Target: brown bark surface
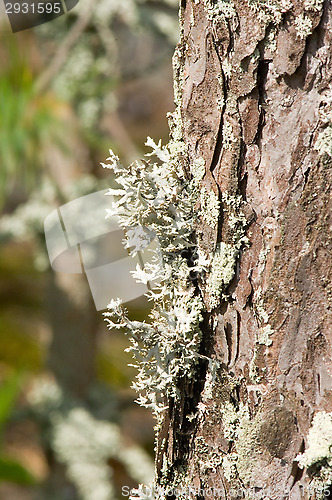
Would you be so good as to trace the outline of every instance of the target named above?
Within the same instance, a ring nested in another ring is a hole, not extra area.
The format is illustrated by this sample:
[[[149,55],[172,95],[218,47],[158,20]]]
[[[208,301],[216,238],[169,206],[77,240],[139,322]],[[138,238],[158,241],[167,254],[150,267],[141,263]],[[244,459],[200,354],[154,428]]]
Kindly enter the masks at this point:
[[[184,0],[181,7],[181,38],[177,51],[177,63],[182,71],[181,110],[184,140],[188,148],[189,170],[195,159],[204,158],[207,169],[201,185],[218,194],[222,207],[224,194],[242,197],[249,245],[240,253],[235,277],[228,288],[228,299],[220,299],[220,306],[211,310],[205,283],[199,285],[207,310],[203,327],[202,353],[220,363],[216,372],[203,360],[199,366],[196,381],[183,382],[181,405],[171,405],[159,437],[158,474],[160,486],[188,485],[184,498],[205,498],[198,490],[212,488],[211,498],[313,499],[319,496],[309,488],[310,475],[298,467],[295,457],[306,448],[306,441],[313,416],[319,411],[332,412],[331,250],[331,156],[319,153],[313,146],[324,127],[324,97],[332,79],[332,6],[326,1],[321,8],[305,10],[306,2],[294,0],[291,8],[280,14],[280,22],[263,7],[282,2],[255,2],[267,17],[262,20],[248,2],[235,0],[233,16],[212,13],[213,2]],[[198,246],[210,255],[215,250],[217,242],[230,242],[232,228],[227,216],[221,213],[217,227],[211,228],[202,219],[198,232]],[[232,434],[231,416],[225,412],[233,407],[239,416],[242,405],[250,410],[239,432]],[[297,20],[303,16],[311,21],[310,32],[300,37]],[[228,457],[237,464],[235,473],[224,473]],[[161,470],[164,454],[169,465],[167,473]],[[232,5],[225,1],[215,5]],[[194,412],[195,419],[186,418]]]

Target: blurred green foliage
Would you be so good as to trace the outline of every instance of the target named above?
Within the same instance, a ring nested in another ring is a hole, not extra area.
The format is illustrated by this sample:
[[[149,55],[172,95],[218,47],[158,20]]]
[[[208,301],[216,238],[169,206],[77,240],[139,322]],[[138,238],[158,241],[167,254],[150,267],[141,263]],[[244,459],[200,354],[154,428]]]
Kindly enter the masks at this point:
[[[0,363],[5,372],[12,369],[18,370],[23,369],[33,373],[39,373],[43,368],[45,355],[43,346],[40,341],[36,331],[36,323],[40,318],[43,304],[41,298],[44,287],[43,282],[44,277],[33,267],[33,245],[25,243],[11,243],[0,247],[0,328],[1,340]]]
[[[0,173],[0,210],[5,200],[12,194],[14,189],[18,189],[26,195],[35,187],[42,170],[45,166],[44,155],[46,147],[51,143],[62,144],[59,132],[62,128],[56,113],[56,100],[51,94],[39,95],[35,93],[35,76],[31,68],[27,55],[15,36],[9,36],[4,39],[2,48],[6,55],[6,59],[3,63],[0,72]]]
[[[6,379],[5,379],[0,387],[0,481],[12,482],[24,485],[32,485],[36,483],[35,479],[29,471],[20,463],[3,453],[3,434],[7,423],[13,411],[20,389],[21,376],[15,373]]]

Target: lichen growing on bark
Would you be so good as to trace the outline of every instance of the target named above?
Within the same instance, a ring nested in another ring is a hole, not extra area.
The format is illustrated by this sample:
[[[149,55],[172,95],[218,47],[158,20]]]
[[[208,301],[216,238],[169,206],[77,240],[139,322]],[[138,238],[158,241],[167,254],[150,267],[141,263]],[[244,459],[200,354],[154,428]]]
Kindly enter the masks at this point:
[[[200,213],[202,218],[209,226],[213,228],[217,227],[218,223],[218,219],[220,211],[220,203],[216,194],[212,191],[207,191],[204,186],[200,193],[200,199],[201,209]]]
[[[268,22],[272,22],[277,25],[282,21],[282,15],[293,7],[292,1],[288,0],[248,0],[249,5],[257,14],[258,19],[262,22],[266,23]]]
[[[193,166],[192,164],[191,172],[195,181],[198,183],[202,180],[205,174],[205,162],[204,158],[200,157],[193,161]]]
[[[307,468],[311,483],[312,489],[320,493],[319,500],[325,498],[325,492],[332,483],[332,413],[321,411],[314,416],[307,440],[307,448],[304,453],[300,454],[296,457],[300,468]]]
[[[320,132],[315,143],[315,148],[319,153],[321,155],[326,154],[332,157],[332,125],[328,125],[327,127]]]
[[[210,271],[207,278],[207,291],[209,295],[210,308],[214,308],[218,306],[222,292],[224,291],[230,283],[234,275],[234,270],[236,262],[236,258],[238,254],[238,250],[232,245],[221,242],[217,247],[212,258]]]
[[[309,17],[304,14],[300,14],[295,20],[295,28],[298,36],[302,39],[304,39],[311,33],[312,29],[312,21]]]
[[[215,1],[211,0],[204,0],[204,4],[206,9],[207,15],[210,20],[213,20],[221,16],[225,16],[225,18],[229,19],[236,16],[236,11],[233,2],[230,0],[219,0]]]
[[[127,233],[126,245],[133,255],[137,246],[136,241],[140,237],[143,227],[158,238],[160,247],[153,261],[135,274],[142,279],[142,274],[151,275],[160,282],[148,295],[155,305],[150,317],[150,322],[131,321],[119,301],[112,301],[105,316],[111,328],[125,328],[130,335],[132,345],[129,349],[137,361],[138,375],[134,385],[140,395],[138,401],[142,405],[151,408],[157,418],[165,407],[167,399],[171,397],[176,399],[180,397],[177,382],[180,376],[194,377],[201,336],[199,325],[202,319],[203,302],[195,292],[195,288],[190,279],[190,270],[186,258],[181,255],[183,251],[195,246],[193,230],[195,217],[194,207],[199,196],[195,181],[186,181],[177,168],[176,155],[160,143],[156,144],[149,138],[147,142],[160,162],[153,163],[145,161],[135,163],[126,168],[121,165],[118,158],[111,152],[108,163],[104,166],[112,169],[120,189],[110,190],[110,194],[118,198],[111,213],[119,217],[120,223]],[[144,244],[140,238],[139,245]]]
[[[314,11],[320,11],[322,8],[324,1],[325,0],[305,0],[304,5],[305,9],[309,11],[311,10]]]
[[[318,152],[320,156],[326,154],[332,157],[332,88],[331,83],[325,90],[322,95],[322,97],[319,111],[318,113],[323,125],[318,135],[314,144],[314,147]]]

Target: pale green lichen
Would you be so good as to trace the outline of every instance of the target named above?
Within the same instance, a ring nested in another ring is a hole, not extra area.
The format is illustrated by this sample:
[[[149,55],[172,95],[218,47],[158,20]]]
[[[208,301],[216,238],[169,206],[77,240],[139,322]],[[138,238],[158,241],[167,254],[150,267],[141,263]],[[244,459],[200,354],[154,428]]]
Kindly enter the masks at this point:
[[[259,344],[269,346],[273,343],[270,337],[274,332],[272,328],[272,327],[268,324],[264,326],[260,328],[259,328],[256,340]]]
[[[249,407],[245,404],[241,403],[237,406],[230,402],[226,402],[221,409],[223,426],[223,436],[230,441],[235,443],[235,450],[223,457],[222,465],[225,476],[228,480],[234,480],[241,477],[241,468],[243,460],[242,454],[243,450],[243,441],[245,441],[245,433],[244,431],[250,423]]]
[[[217,76],[217,80],[221,88],[223,88],[223,86],[224,84],[222,75],[218,73]]]
[[[277,43],[276,39],[277,27],[274,25],[269,25],[271,26],[267,29],[267,33],[265,41],[266,48],[272,52],[275,52],[277,49]]]
[[[297,35],[299,38],[304,39],[311,34],[313,25],[312,26],[312,21],[310,17],[309,17],[304,14],[300,14],[295,20],[295,27]]]
[[[244,214],[242,210],[243,198],[239,195],[230,195],[226,190],[222,196],[223,208],[224,212],[227,216],[227,221],[228,225],[232,231],[233,236],[232,241],[237,246],[248,243],[248,240],[245,236],[245,228],[247,224],[247,221]]]
[[[220,207],[220,203],[216,194],[212,191],[207,191],[205,187],[203,187],[200,194],[200,201],[201,209],[200,213],[202,218],[210,227],[215,228],[217,227],[219,215]]]
[[[324,128],[320,131],[313,147],[318,151],[321,156],[326,154],[332,157],[332,87],[330,84],[323,93],[321,101],[320,108],[318,114]]]
[[[200,462],[200,469],[202,473],[204,473],[210,470],[214,473],[215,473],[218,467],[220,467],[220,466],[222,462],[222,458],[220,454],[219,450],[213,451],[214,450],[209,450],[208,457],[210,458],[204,459],[206,460]]]
[[[142,278],[152,273],[160,282],[147,296],[155,303],[148,322],[132,321],[119,301],[111,301],[106,318],[111,328],[124,328],[129,334],[131,345],[129,349],[137,363],[138,372],[134,386],[139,393],[138,402],[153,411],[158,420],[156,430],[161,423],[170,398],[178,401],[182,396],[178,382],[184,378],[195,379],[198,360],[205,357],[200,354],[202,335],[200,328],[205,305],[190,274],[196,271],[208,294],[210,308],[218,307],[221,297],[228,298],[227,288],[235,274],[236,264],[241,249],[247,242],[245,235],[246,219],[241,209],[243,202],[242,197],[223,194],[223,208],[228,230],[227,241],[219,243],[214,253],[209,257],[198,247],[195,232],[199,219],[217,230],[220,212],[220,202],[215,191],[198,187],[205,173],[205,160],[198,157],[191,166],[192,179],[187,180],[188,163],[181,169],[186,158],[186,147],[182,138],[181,103],[183,76],[183,56],[184,44],[181,40],[174,57],[175,91],[176,110],[170,117],[171,140],[167,147],[148,139],[147,144],[157,158],[156,162],[138,161],[128,167],[123,167],[116,156],[111,151],[107,167],[113,170],[120,189],[109,192],[117,197],[115,212],[127,234],[127,248],[132,247],[135,242],[135,227],[138,231],[142,226],[155,234],[160,244],[159,258],[135,275]],[[223,418],[226,435],[235,440],[236,428],[244,413],[243,408],[223,409]],[[226,1],[213,2],[205,0],[211,19],[222,10],[225,17],[236,14],[233,5]],[[223,462],[219,450],[209,449],[201,470],[215,469]],[[212,403],[216,369],[210,361],[204,389],[205,398]],[[227,122],[224,127],[224,147],[231,147],[236,140],[231,123]],[[199,402],[196,414],[187,415],[187,420],[204,418],[207,406]],[[199,255],[193,267],[189,267],[184,254],[189,251]],[[185,476],[175,470],[172,485],[185,484]],[[236,98],[227,103],[230,115],[236,108]],[[165,482],[170,463],[164,460],[163,467]]]
[[[233,143],[235,143],[237,139],[236,138],[234,134],[232,126],[230,122],[226,121],[223,126],[223,148],[226,149],[230,149]]]
[[[275,332],[269,323],[269,315],[266,310],[264,304],[263,291],[261,286],[255,292],[253,301],[256,314],[258,320],[259,326],[258,332],[256,334],[256,342],[259,344],[268,346],[272,345],[271,335]],[[267,258],[270,252],[270,247],[266,246],[261,249],[258,260],[258,267],[260,274],[263,274],[266,264]]]
[[[114,472],[109,461],[113,458],[121,463],[129,477],[138,482],[142,481],[147,483],[153,479],[154,471],[153,462],[146,452],[138,446],[126,444],[119,425],[113,422],[100,420],[66,395],[56,383],[47,379],[36,380],[26,395],[31,410],[48,430],[46,438],[57,459],[64,467],[69,480],[74,484],[82,500],[114,500],[116,493],[116,489],[113,479]]]
[[[249,372],[250,379],[258,385],[261,381],[260,371],[256,364],[256,361],[258,356],[259,346],[264,345],[268,347],[272,345],[273,342],[271,336],[275,333],[269,322],[269,316],[265,309],[261,287],[259,287],[254,294],[254,308],[259,325],[255,335],[255,339],[256,343],[254,349],[253,356],[250,363]],[[266,248],[261,250],[258,261],[261,271],[261,273],[266,264],[266,258],[270,250],[269,246]],[[263,367],[261,370],[266,371]]]
[[[318,413],[314,416],[308,436],[308,445],[306,451],[303,453],[298,455],[296,458],[301,468],[308,468],[315,464],[322,464],[324,461],[330,467],[332,473],[332,413],[328,413],[324,411]]]
[[[271,22],[277,25],[281,23],[283,14],[292,9],[293,5],[290,0],[248,0],[248,4],[254,11],[257,15],[258,20],[266,24]]]
[[[110,214],[116,213],[122,226],[127,230],[127,246],[133,254],[137,245],[136,241],[144,227],[158,238],[160,247],[152,263],[146,264],[145,268],[137,271],[136,276],[144,279],[145,274],[152,275],[160,282],[148,295],[155,305],[150,317],[150,323],[131,321],[119,301],[111,301],[106,318],[111,328],[126,328],[130,335],[131,347],[129,348],[137,362],[138,373],[134,385],[139,394],[138,401],[141,405],[150,408],[158,418],[165,407],[166,398],[179,398],[177,379],[182,376],[194,377],[201,336],[199,325],[202,319],[201,313],[204,307],[201,298],[195,294],[195,289],[189,278],[190,272],[187,261],[181,254],[182,250],[194,246],[193,228],[196,216],[194,208],[198,198],[197,181],[186,181],[178,168],[178,155],[167,148],[149,138],[147,142],[160,163],[136,162],[128,167],[123,167],[116,156],[111,151],[107,167],[113,169],[120,188],[109,192],[118,198]]]
[[[311,11],[309,10],[316,11],[316,12],[321,10],[324,2],[324,0],[305,0],[304,5],[305,10]]]
[[[204,386],[204,397],[207,399],[213,399],[213,385],[212,376],[210,372],[208,372],[206,376],[206,378]]]
[[[214,388],[217,378],[217,372],[219,367],[220,369],[220,363],[216,360],[209,359],[209,367],[206,376],[204,387],[202,394],[203,399],[213,399],[214,397]],[[204,413],[204,409],[201,405],[200,410],[202,413],[202,409]]]
[[[222,406],[221,410],[223,426],[223,433],[225,438],[231,441],[235,441],[238,436],[238,428],[240,423],[244,417],[248,418],[248,408],[242,403],[239,404],[239,407],[235,407],[231,402],[227,402]]]
[[[226,77],[231,77],[233,70],[233,65],[229,59],[228,58],[224,58],[222,62],[222,69]]]
[[[200,470],[203,474],[210,470],[213,472],[216,472],[217,468],[221,466],[222,462],[222,457],[220,451],[209,444],[205,440],[203,436],[199,436],[195,443],[195,453],[197,461],[199,465]]]
[[[313,419],[311,428],[310,428],[307,441],[308,445],[304,453],[300,454],[296,457],[300,468],[311,468],[313,471],[311,475],[311,481],[310,485],[316,492],[320,490],[321,494],[319,498],[324,499],[324,488],[329,487],[332,481],[332,414],[322,411],[317,413]]]
[[[297,34],[297,36],[303,39],[307,38],[312,32],[313,28],[313,23],[311,17],[309,17],[308,13],[313,12],[320,12],[323,6],[324,0],[305,0],[304,5],[304,12],[295,18],[295,27]]]
[[[269,319],[269,316],[264,307],[262,293],[262,289],[260,286],[256,291],[254,295],[254,301],[255,309],[258,315],[260,322],[267,323],[268,323]]]
[[[194,160],[193,163],[191,170],[194,180],[197,184],[201,180],[202,180],[205,174],[205,162],[204,158],[200,157]]]
[[[320,155],[327,154],[331,157],[332,157],[332,124],[328,125],[325,129],[320,132],[315,143],[314,148],[318,151]]]
[[[215,251],[210,259],[210,263],[207,274],[207,291],[209,295],[209,303],[211,308],[215,308],[219,303],[220,297],[227,298],[226,289],[231,282],[235,274],[235,269],[238,256],[242,247],[249,243],[245,233],[245,229],[247,222],[241,208],[243,201],[240,195],[234,196],[225,191],[222,196],[224,216],[227,222],[231,234],[229,242],[220,242],[217,246]],[[199,258],[204,259],[202,254]]]
[[[180,113],[180,107],[182,96],[182,91],[184,79],[184,66],[182,63],[182,57],[181,42],[176,47],[173,56],[173,84],[174,98],[174,102],[176,106],[176,112]]]
[[[222,464],[223,472],[227,480],[230,481],[234,480],[237,476],[238,475],[237,471],[236,464],[238,457],[239,456],[235,453],[229,453],[228,455],[223,457]]]
[[[218,19],[218,17],[223,16],[228,19],[232,18],[236,16],[236,11],[233,2],[230,0],[204,0],[204,5],[206,9],[207,13],[207,17],[212,21]]]
[[[252,381],[256,384],[260,384],[260,383],[262,379],[259,373],[259,369],[256,363],[258,355],[258,353],[256,347],[255,347],[252,359],[251,359],[249,367],[249,376]]]
[[[114,496],[115,490],[111,481],[110,470],[107,461],[110,457],[117,454],[120,448],[120,435],[118,427],[114,424],[95,420],[83,409],[75,408],[66,415],[57,415],[54,420],[53,437],[53,444],[58,460],[66,465],[68,476],[77,487],[82,499],[87,500],[111,500]]]
[[[223,96],[219,97],[218,96],[216,107],[217,105],[217,109],[221,111],[223,110],[225,104],[225,100]]]
[[[209,295],[210,308],[214,308],[219,305],[220,297],[230,283],[234,276],[234,271],[238,254],[237,248],[233,245],[220,242],[217,247],[212,258],[211,269],[207,279],[207,291]]]
[[[253,471],[257,465],[256,461],[260,455],[259,443],[260,423],[260,417],[258,414],[254,419],[250,419],[248,407],[247,410],[239,421],[237,428],[237,438],[236,445],[237,459],[235,465],[239,476],[243,482],[248,484],[251,478]]]

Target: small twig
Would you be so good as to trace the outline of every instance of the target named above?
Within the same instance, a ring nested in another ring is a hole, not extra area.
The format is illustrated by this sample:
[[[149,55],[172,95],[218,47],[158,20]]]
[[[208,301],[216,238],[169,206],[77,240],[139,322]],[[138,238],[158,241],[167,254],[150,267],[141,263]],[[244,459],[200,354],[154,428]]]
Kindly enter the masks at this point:
[[[127,129],[124,124],[116,109],[111,113],[105,115],[102,122],[102,127],[114,140],[121,148],[124,159],[127,163],[131,163],[140,157],[140,153],[127,131]]]
[[[93,10],[95,6],[94,1],[87,2],[87,7],[84,9],[69,33],[53,58],[50,64],[37,80],[36,85],[36,89],[37,93],[41,93],[46,90],[67,59],[68,52],[75,43],[88,24],[91,18]]]

